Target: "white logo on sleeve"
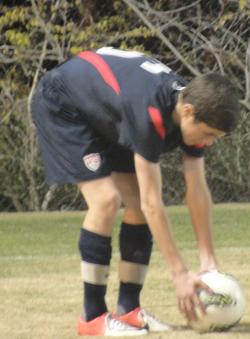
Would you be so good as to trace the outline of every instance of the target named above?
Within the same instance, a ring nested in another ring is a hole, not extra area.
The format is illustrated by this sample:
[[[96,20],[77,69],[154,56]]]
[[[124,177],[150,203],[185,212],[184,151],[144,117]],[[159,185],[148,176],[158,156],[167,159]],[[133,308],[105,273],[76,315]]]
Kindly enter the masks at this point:
[[[86,154],[83,158],[83,161],[85,165],[89,170],[94,172],[98,170],[101,165],[101,157],[99,153],[92,153],[87,155]]]
[[[172,87],[174,90],[181,91],[186,88],[184,87],[186,86],[182,86],[182,85],[177,82],[179,81],[175,81],[172,83]]]

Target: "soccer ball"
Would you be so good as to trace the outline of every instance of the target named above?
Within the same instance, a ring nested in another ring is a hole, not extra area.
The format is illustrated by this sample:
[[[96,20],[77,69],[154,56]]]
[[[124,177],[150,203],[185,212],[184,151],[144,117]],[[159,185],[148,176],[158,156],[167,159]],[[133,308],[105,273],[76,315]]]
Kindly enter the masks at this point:
[[[204,290],[199,291],[199,297],[205,308],[207,314],[202,314],[198,307],[196,311],[198,320],[190,322],[191,327],[198,332],[225,331],[231,328],[239,322],[243,315],[245,307],[245,298],[238,282],[233,276],[213,270],[215,271],[209,271],[201,274],[201,280],[211,288],[214,293],[210,294]]]

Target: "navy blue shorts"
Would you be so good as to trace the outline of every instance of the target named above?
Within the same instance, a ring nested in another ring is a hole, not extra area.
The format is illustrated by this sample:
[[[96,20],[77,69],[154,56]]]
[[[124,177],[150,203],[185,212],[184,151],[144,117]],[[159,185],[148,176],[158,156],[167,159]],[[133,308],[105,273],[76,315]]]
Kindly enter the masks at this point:
[[[58,184],[75,183],[83,181],[93,180],[108,176],[113,172],[135,173],[133,152],[119,145],[113,144],[100,136],[91,128],[85,120],[83,115],[78,112],[72,107],[62,107],[56,102],[60,102],[60,98],[56,98],[57,93],[54,93],[44,85],[44,81],[42,80],[32,100],[32,109],[33,119],[36,126],[46,175],[46,180],[48,184]]]

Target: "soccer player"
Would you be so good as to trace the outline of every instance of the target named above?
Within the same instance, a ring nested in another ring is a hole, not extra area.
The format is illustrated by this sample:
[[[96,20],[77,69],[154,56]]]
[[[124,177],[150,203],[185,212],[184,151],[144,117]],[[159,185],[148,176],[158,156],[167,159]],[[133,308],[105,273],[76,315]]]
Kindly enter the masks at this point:
[[[181,146],[183,153],[183,169],[186,186],[187,201],[198,244],[201,271],[216,269],[217,265],[211,233],[212,215],[211,197],[205,178],[203,150],[217,139],[234,130],[238,119],[239,106],[234,86],[223,76],[213,73],[196,77],[189,83],[157,60],[135,51],[123,51],[109,47],[104,47],[94,52],[85,51],[68,60],[46,74],[41,80],[33,98],[32,109],[42,152],[48,184],[76,183],[88,206],[79,241],[84,294],[83,313],[78,321],[78,335],[138,336],[151,331],[171,331],[171,326],[158,320],[140,307],[140,296],[152,250],[152,235],[170,269],[176,292],[179,309],[189,321],[196,318],[195,307],[202,307],[197,293],[200,288],[209,289],[199,278],[198,273],[190,272],[176,246],[170,230],[170,224],[162,199],[162,181],[159,160],[160,155]],[[120,285],[116,313],[109,313],[105,300],[111,254],[111,237],[112,227],[121,204],[125,207],[119,237],[120,262],[119,273]]]

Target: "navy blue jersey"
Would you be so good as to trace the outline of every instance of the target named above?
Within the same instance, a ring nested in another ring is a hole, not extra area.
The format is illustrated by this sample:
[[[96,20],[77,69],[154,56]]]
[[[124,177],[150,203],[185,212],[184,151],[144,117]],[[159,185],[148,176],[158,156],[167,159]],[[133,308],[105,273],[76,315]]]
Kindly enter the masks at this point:
[[[55,101],[55,109],[67,119],[79,120],[84,119],[93,130],[112,143],[121,145],[139,154],[151,162],[157,162],[161,153],[168,152],[180,145],[186,153],[198,157],[203,155],[203,148],[185,145],[179,127],[174,124],[172,116],[177,100],[178,94],[186,85],[186,81],[157,60],[135,51],[122,51],[109,47],[105,47],[94,52],[86,51],[56,67],[46,75],[47,93]]]

